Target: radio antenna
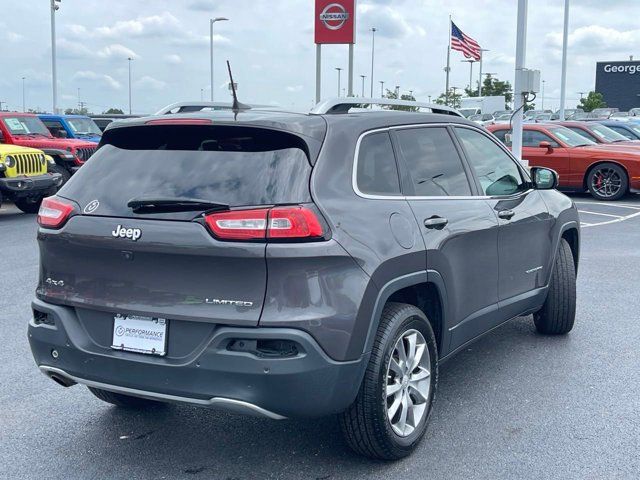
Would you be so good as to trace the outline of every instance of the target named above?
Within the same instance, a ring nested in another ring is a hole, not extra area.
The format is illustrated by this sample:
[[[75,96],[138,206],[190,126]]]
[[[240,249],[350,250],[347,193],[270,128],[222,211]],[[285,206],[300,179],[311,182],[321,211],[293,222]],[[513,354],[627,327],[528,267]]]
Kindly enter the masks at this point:
[[[246,110],[251,108],[250,106],[243,104],[238,101],[236,89],[236,85],[234,82],[230,65],[230,62],[227,60],[226,62],[227,64],[233,98],[232,110],[236,116],[240,110]]]

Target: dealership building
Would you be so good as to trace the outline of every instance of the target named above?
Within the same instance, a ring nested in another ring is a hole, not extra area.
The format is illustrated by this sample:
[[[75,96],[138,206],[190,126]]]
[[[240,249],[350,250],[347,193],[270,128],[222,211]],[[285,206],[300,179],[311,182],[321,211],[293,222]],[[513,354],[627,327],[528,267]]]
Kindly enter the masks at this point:
[[[626,111],[632,108],[640,107],[640,61],[614,61],[610,62],[597,62],[596,73],[596,82],[595,91],[602,94],[608,107],[617,107],[622,111]]]

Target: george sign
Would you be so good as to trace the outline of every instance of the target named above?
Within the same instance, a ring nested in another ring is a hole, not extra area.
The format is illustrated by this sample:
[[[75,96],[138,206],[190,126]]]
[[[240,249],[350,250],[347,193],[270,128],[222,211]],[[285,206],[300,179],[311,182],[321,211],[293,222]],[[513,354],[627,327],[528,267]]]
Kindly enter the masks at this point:
[[[315,0],[315,44],[351,44],[355,43],[355,0]]]
[[[636,61],[612,61],[608,62],[597,62],[596,67],[596,81],[595,90],[603,95],[604,100],[608,107],[615,107],[621,110],[626,111],[632,108],[640,106],[640,76],[640,62]]]

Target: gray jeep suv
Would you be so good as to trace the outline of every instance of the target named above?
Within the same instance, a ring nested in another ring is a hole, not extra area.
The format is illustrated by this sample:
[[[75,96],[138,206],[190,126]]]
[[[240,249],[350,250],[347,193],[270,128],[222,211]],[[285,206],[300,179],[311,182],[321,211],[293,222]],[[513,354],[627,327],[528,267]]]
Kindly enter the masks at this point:
[[[483,334],[520,315],[534,314],[535,327],[543,334],[569,333],[575,316],[575,280],[579,251],[579,219],[572,201],[555,189],[557,174],[541,167],[527,172],[495,138],[472,122],[447,113],[370,112],[323,114],[299,114],[250,110],[166,115],[119,122],[105,131],[98,151],[56,195],[45,200],[39,213],[40,276],[27,337],[40,370],[62,386],[84,384],[100,399],[123,407],[144,407],[167,401],[230,409],[277,419],[338,414],[348,444],[356,451],[374,458],[395,459],[409,454],[423,437],[432,408],[440,364]]]

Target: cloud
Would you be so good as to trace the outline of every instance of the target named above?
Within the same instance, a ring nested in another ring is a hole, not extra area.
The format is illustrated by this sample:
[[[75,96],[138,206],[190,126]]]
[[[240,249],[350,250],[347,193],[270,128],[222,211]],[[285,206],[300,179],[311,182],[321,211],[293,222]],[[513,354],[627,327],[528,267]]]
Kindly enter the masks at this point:
[[[56,43],[56,51],[59,58],[66,59],[81,59],[93,57],[93,52],[83,44],[75,41],[71,41],[64,38],[59,38]]]
[[[168,12],[164,12],[160,14],[142,17],[132,20],[124,20],[118,21],[111,26],[106,26],[98,27],[93,30],[92,35],[97,37],[110,38],[144,37],[165,36],[169,32],[181,31],[182,27],[181,23],[175,16]]]
[[[415,27],[410,25],[402,14],[395,9],[389,6],[376,6],[368,4],[362,4],[358,6],[358,30],[362,34],[370,31],[371,27],[375,27],[377,30],[376,35],[392,39],[400,39],[412,35],[417,35],[424,36],[426,32],[422,27]]]
[[[168,54],[164,56],[164,59],[167,63],[175,65],[182,63],[182,58],[177,54]]]
[[[640,41],[640,29],[623,31],[598,25],[589,25],[580,27],[569,33],[568,40],[568,47],[577,50],[578,53],[583,53],[591,55],[598,52],[621,51],[633,51]],[[562,48],[562,32],[555,32],[545,35],[545,44],[552,48],[558,49]]]
[[[140,57],[132,50],[120,44],[113,44],[104,47],[100,51],[96,52],[99,57],[107,59],[115,58],[124,60],[128,58],[137,59]]]
[[[112,77],[108,75],[104,74],[99,74],[93,71],[87,70],[79,71],[74,74],[72,78],[74,80],[89,80],[97,82],[112,89],[117,90],[121,88],[121,84]]]
[[[169,39],[169,44],[176,46],[208,46],[210,43],[210,35],[197,35],[190,32],[184,32],[182,36],[175,36]],[[214,33],[213,40],[214,45],[228,45],[231,43],[230,39],[224,36]]]
[[[11,43],[15,43],[19,42],[24,39],[24,35],[15,32],[9,31],[5,33],[5,37],[7,41]]]
[[[286,89],[289,92],[299,92],[303,90],[303,85],[296,85],[294,86],[287,86]]]
[[[156,79],[150,76],[143,76],[135,82],[135,86],[144,89],[161,90],[165,88],[167,84],[166,82]]]

